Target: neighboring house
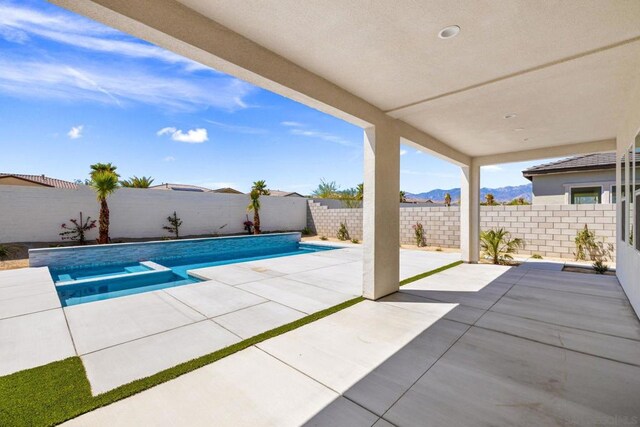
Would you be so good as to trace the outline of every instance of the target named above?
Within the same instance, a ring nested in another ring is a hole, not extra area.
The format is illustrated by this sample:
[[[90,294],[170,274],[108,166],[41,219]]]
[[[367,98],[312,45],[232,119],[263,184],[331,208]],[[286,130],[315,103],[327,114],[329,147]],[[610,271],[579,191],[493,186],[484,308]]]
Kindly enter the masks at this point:
[[[149,187],[149,189],[158,190],[170,190],[175,191],[196,192],[209,192],[214,191],[208,188],[191,185],[185,184],[178,184],[165,183]]]
[[[0,173],[0,185],[10,185],[21,186],[42,187],[56,188],[69,189],[77,189],[78,185],[72,182],[51,178],[44,175],[30,175],[18,174]]]
[[[270,190],[270,195],[272,196],[285,197],[306,197],[296,192],[289,192],[277,190]]]
[[[598,153],[573,157],[549,163],[534,166],[523,171],[523,176],[532,182],[532,204],[611,204],[616,202],[616,164],[615,153]]]
[[[216,193],[235,194],[245,194],[240,191],[229,187],[225,187],[227,188],[221,188],[213,190],[210,191]]]

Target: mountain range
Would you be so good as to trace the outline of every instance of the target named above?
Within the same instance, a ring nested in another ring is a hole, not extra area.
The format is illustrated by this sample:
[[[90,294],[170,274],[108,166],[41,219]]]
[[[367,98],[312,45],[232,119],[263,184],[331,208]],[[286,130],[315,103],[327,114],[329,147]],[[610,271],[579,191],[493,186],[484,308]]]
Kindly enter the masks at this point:
[[[497,202],[507,202],[517,198],[522,197],[531,203],[532,197],[532,187],[530,183],[518,186],[510,186],[495,188],[489,188],[483,187],[480,191],[480,197],[483,202],[486,194],[492,193]],[[453,188],[451,189],[436,189],[426,192],[414,194],[415,193],[406,193],[407,199],[429,199],[435,202],[440,202],[444,201],[445,194],[449,193],[453,202],[460,199],[460,188]]]

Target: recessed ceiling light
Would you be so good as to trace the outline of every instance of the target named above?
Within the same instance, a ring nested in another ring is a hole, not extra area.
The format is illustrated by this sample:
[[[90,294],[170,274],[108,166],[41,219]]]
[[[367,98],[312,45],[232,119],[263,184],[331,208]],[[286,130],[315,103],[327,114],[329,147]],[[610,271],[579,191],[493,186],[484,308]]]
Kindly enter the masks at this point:
[[[529,138],[524,138],[523,141],[525,142],[529,141]]]
[[[513,113],[511,113],[504,115],[505,120],[506,119],[509,119],[517,117],[517,114]]]
[[[439,31],[438,36],[439,38],[443,39],[447,39],[452,38],[458,35],[460,31],[460,27],[456,25],[452,25],[444,28]]]
[[[517,128],[513,129],[515,132],[519,132],[524,130],[524,128]]]

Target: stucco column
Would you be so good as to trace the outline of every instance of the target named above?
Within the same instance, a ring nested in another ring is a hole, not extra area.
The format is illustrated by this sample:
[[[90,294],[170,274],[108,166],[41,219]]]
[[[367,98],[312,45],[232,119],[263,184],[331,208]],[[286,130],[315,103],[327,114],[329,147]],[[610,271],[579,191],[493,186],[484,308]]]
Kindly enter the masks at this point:
[[[462,166],[461,181],[460,220],[460,242],[462,254],[462,261],[469,263],[477,263],[479,259],[480,209],[480,167],[472,160],[470,166]]]
[[[374,300],[397,291],[399,287],[399,225],[400,137],[392,123],[391,123],[365,129],[364,134],[364,189],[363,212],[363,244],[364,248],[363,263],[363,297]]]

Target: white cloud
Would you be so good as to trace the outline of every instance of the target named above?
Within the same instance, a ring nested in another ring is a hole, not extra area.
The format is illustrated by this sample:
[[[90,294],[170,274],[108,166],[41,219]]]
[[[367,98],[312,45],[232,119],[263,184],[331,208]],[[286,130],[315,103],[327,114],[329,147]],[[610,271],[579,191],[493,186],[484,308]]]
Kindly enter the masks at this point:
[[[207,130],[203,128],[192,129],[185,132],[181,130],[174,127],[167,127],[160,129],[157,133],[158,136],[166,135],[166,134],[170,135],[172,140],[179,142],[190,143],[202,143],[208,140]]]
[[[293,121],[285,121],[281,122],[281,125],[288,127],[302,127],[304,126],[302,123]]]
[[[71,102],[83,101],[98,102],[123,106],[131,102],[148,104],[180,111],[207,108],[211,107],[234,112],[247,106],[241,99],[257,90],[254,86],[231,77],[216,76],[183,78],[162,76],[158,71],[115,62],[105,62],[93,65],[85,62],[81,65],[72,64],[49,58],[41,61],[6,55],[0,59],[0,92],[21,98],[59,99]]]
[[[172,64],[178,64],[188,71],[209,69],[208,67],[174,53],[135,38],[121,32],[72,13],[60,11],[53,12],[49,10],[45,12],[11,4],[0,5],[0,36],[9,42],[24,43],[33,37],[42,38],[82,49],[134,58],[153,59]]]
[[[489,165],[487,166],[482,166],[481,169],[483,171],[493,172],[502,171],[503,169],[503,168],[497,165]]]
[[[176,159],[172,156],[167,156],[162,160],[165,162],[174,162]]]
[[[211,120],[205,120],[205,121],[214,125],[222,129],[227,131],[248,134],[265,134],[269,132],[265,129],[247,126],[233,125],[219,122]]]
[[[400,151],[400,155],[402,156],[408,153],[408,151],[404,149],[401,149]]]
[[[290,134],[309,137],[319,139],[326,141],[335,143],[346,146],[350,146],[353,144],[349,141],[339,136],[325,132],[318,131],[312,130],[307,130],[296,128],[290,130]]]
[[[67,134],[70,139],[77,139],[82,137],[83,125],[79,125],[71,128],[69,132]]]

